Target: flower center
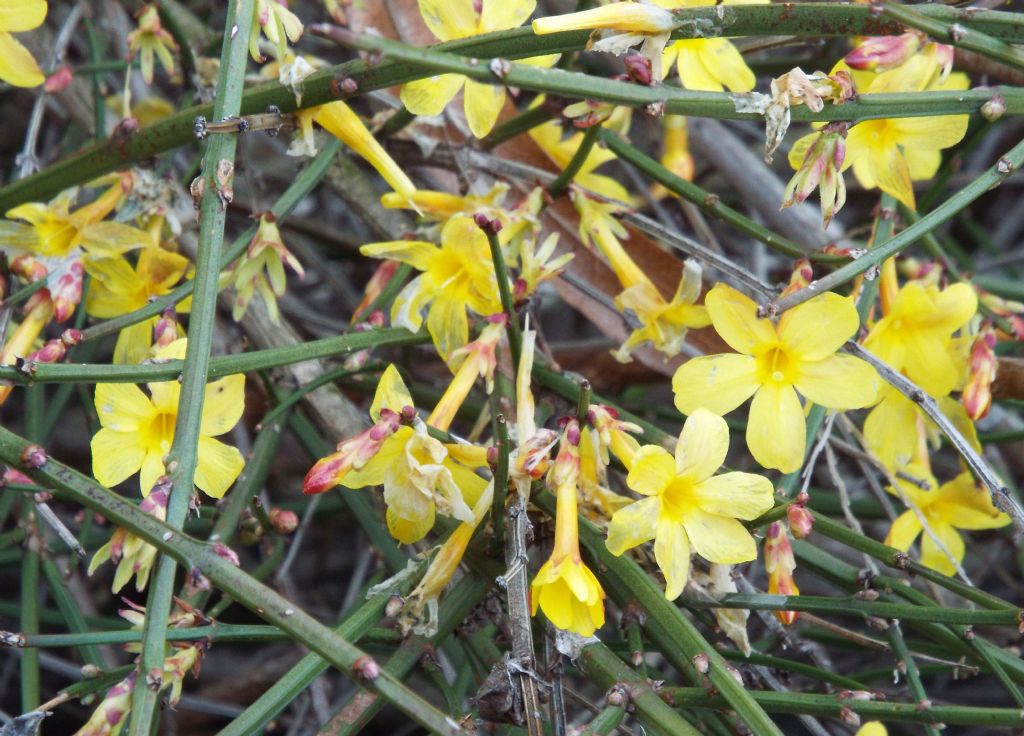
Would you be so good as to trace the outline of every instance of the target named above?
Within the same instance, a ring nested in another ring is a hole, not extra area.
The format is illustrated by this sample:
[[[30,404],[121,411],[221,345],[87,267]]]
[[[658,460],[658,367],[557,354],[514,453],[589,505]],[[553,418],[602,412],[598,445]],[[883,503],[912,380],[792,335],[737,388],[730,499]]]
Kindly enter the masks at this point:
[[[430,275],[437,287],[444,290],[456,298],[463,298],[469,286],[469,280],[463,259],[450,248],[443,248],[433,260],[430,266]]]
[[[160,412],[154,416],[143,439],[147,449],[157,449],[165,455],[169,452],[173,439],[176,420],[176,413],[170,412]]]
[[[758,379],[761,384],[772,383],[780,383],[793,384],[795,363],[781,347],[774,347],[755,357],[756,361]]]
[[[687,478],[676,476],[661,494],[662,507],[661,512],[669,517],[674,521],[681,521],[687,509],[693,505],[692,492],[692,482]]]

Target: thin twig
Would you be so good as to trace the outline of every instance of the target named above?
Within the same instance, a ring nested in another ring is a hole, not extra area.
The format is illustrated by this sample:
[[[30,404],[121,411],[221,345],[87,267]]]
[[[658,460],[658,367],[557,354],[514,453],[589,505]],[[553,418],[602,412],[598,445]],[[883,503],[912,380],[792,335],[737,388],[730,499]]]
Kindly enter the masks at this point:
[[[1011,516],[1017,534],[1024,534],[1024,511],[1010,494],[1008,488],[939,408],[935,400],[917,385],[892,368],[856,342],[850,341],[845,345],[848,351],[870,363],[884,380],[920,407],[937,426],[989,490],[993,503],[997,508]]]

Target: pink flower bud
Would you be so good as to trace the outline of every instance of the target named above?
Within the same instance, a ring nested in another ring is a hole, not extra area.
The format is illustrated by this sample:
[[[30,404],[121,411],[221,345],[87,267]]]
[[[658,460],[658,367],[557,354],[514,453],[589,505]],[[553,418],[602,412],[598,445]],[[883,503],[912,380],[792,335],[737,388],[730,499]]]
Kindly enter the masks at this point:
[[[54,308],[54,318],[58,323],[66,320],[73,314],[81,299],[84,275],[84,269],[80,260],[73,260],[67,267],[64,273],[60,274],[51,288],[51,292]]]
[[[787,517],[793,536],[799,539],[806,538],[812,531],[814,520],[812,513],[803,505],[793,504],[788,507],[787,512]]]
[[[288,510],[276,508],[272,508],[268,515],[272,526],[277,533],[282,534],[289,534],[293,532],[297,529],[299,521],[298,516],[293,512]]]
[[[70,67],[65,65],[59,68],[47,77],[44,83],[44,90],[48,93],[57,93],[63,91],[70,83],[73,77],[73,73]]]
[[[897,36],[872,37],[868,38],[848,54],[844,59],[851,68],[859,70],[872,70],[880,72],[899,66],[909,59],[920,47],[920,37],[915,33],[910,32]]]
[[[992,385],[995,379],[998,364],[995,352],[996,340],[995,331],[991,324],[987,323],[972,344],[970,353],[968,382],[963,391],[961,400],[969,418],[973,421],[977,421],[986,415],[991,407],[992,397]]]

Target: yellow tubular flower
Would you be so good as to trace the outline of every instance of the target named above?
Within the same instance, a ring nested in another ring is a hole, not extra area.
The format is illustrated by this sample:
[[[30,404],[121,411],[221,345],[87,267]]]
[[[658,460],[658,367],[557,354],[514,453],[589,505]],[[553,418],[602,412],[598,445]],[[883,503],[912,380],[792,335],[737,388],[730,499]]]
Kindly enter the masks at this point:
[[[429,305],[426,322],[437,352],[446,360],[451,352],[465,345],[468,339],[467,308],[482,316],[500,313],[502,310],[487,238],[473,220],[464,216],[455,216],[448,221],[441,232],[441,246],[419,241],[392,241],[365,245],[359,250],[362,254],[377,258],[397,260],[411,265],[422,273],[410,282],[394,300],[391,315],[393,325],[418,332],[423,323],[421,311]]]
[[[611,177],[594,173],[594,169],[616,158],[612,152],[600,146],[593,146],[574,179],[576,185],[607,198],[626,203],[634,201],[631,195],[623,185]],[[584,134],[581,130],[565,138],[562,137],[563,128],[557,121],[551,121],[528,130],[530,137],[557,166],[564,169],[571,160],[582,142]],[[609,122],[623,123],[621,121],[614,121],[614,116]]]
[[[552,554],[537,573],[531,588],[532,614],[541,609],[555,627],[584,636],[590,636],[605,623],[603,600],[605,594],[594,574],[581,560],[578,541],[577,490],[580,468],[579,446],[580,440],[580,428],[577,420],[571,420],[564,430],[559,453],[552,466],[550,482],[554,484],[557,498],[555,539]]]
[[[409,392],[394,366],[388,366],[381,378],[369,412],[376,426],[351,441],[340,443],[338,452],[319,461],[306,477],[305,493],[319,493],[336,484],[353,489],[383,484],[389,532],[400,542],[410,544],[423,538],[432,527],[437,511],[465,523],[473,520],[471,505],[476,504],[487,483],[451,456],[454,451],[427,434],[426,425],[415,419],[415,427],[389,425],[389,417],[410,413],[405,408],[414,405]],[[463,453],[465,459],[474,453]]]
[[[954,389],[961,371],[955,363],[950,351],[953,334],[967,324],[977,311],[977,296],[970,286],[959,282],[941,290],[936,286],[910,281],[899,290],[887,314],[872,327],[864,343],[865,347],[895,370],[904,372],[913,381],[934,397],[944,396]]]
[[[465,85],[464,108],[469,127],[474,136],[481,139],[488,134],[495,124],[505,101],[506,92],[504,87],[478,82],[457,74],[441,74],[405,84],[401,90],[401,101],[413,115],[437,116]],[[439,41],[449,41],[518,27],[533,13],[537,0],[419,0],[420,12],[427,26]],[[557,54],[520,60],[516,62],[549,68],[559,59]]]
[[[382,177],[398,194],[407,199],[415,193],[415,186],[409,178],[388,154],[348,105],[340,100],[314,108],[313,120],[352,149],[374,167]]]
[[[36,241],[25,245],[25,249],[40,256],[63,259],[76,254],[80,247],[93,256],[111,256],[148,245],[151,241],[149,235],[141,230],[123,223],[101,222],[120,202],[127,191],[119,179],[91,203],[71,212],[70,208],[77,190],[64,191],[48,204],[28,203],[17,206],[6,213],[6,218],[23,220],[30,224]]]
[[[47,297],[39,300],[31,307],[23,320],[8,338],[0,355],[0,365],[12,365],[18,357],[25,358],[32,352],[32,347],[41,333],[51,321],[54,311],[52,300]],[[13,389],[13,385],[0,386],[0,407],[6,401]]]
[[[191,264],[186,257],[150,245],[140,251],[138,260],[134,268],[122,256],[84,259],[85,270],[93,279],[86,297],[86,310],[89,315],[104,319],[114,318],[145,306],[151,299],[168,294],[185,274]],[[136,364],[151,357],[152,331],[159,317],[153,317],[120,330],[114,353],[114,363]],[[178,304],[178,310],[187,311],[189,303]]]
[[[757,317],[757,304],[728,285],[718,284],[706,296],[705,301],[715,330],[738,354],[721,354],[690,359],[677,370],[672,380],[676,406],[686,415],[702,407],[722,416],[753,396],[746,434],[747,444],[754,458],[763,466],[787,473],[797,470],[803,462],[806,428],[804,413],[797,391],[809,401],[828,408],[844,410],[869,406],[877,400],[881,382],[871,365],[855,357],[836,353],[859,328],[859,317],[851,299],[826,292],[784,313],[777,325]]]
[[[618,295],[614,302],[620,311],[631,310],[641,323],[640,327],[634,330],[626,341],[613,355],[621,362],[629,362],[632,351],[638,346],[648,342],[668,358],[676,355],[681,351],[688,329],[706,327],[711,323],[706,307],[694,304],[700,296],[702,269],[695,261],[687,260],[684,264],[683,271],[677,291],[670,302],[666,302],[654,285],[648,281],[633,285]]]
[[[655,558],[666,580],[665,598],[672,601],[682,593],[689,576],[691,548],[708,561],[721,564],[734,564],[756,559],[757,548],[753,537],[737,519],[752,520],[773,506],[773,487],[768,478],[738,471],[713,476],[726,459],[730,434],[724,419],[704,409],[696,409],[685,422],[676,447],[674,459],[664,448],[652,445],[643,446],[635,454],[627,479],[630,488],[648,497],[618,511],[609,525],[607,547],[615,556],[654,538]]]
[[[983,488],[979,488],[969,472],[963,473],[934,491],[937,482],[925,468],[913,464],[904,467],[908,473],[929,483],[931,490],[924,490],[911,482],[896,478],[903,495],[926,519],[931,530],[958,563],[965,558],[965,543],[957,530],[983,530],[1003,527],[1011,523],[1009,516],[994,507],[989,493]],[[906,552],[923,530],[920,518],[913,508],[895,518],[884,543]],[[925,531],[921,540],[921,563],[946,575],[954,575],[955,568],[945,553],[938,547],[930,534]],[[887,491],[897,496],[901,494],[890,486]]]
[[[147,384],[149,397],[135,384],[96,384],[95,406],[102,429],[92,438],[93,475],[103,486],[112,487],[140,471],[140,486],[143,496],[147,495],[159,477],[165,474],[164,458],[171,448],[180,400],[180,385],[174,381]],[[239,450],[214,438],[231,430],[240,419],[244,409],[244,374],[235,374],[208,384],[205,391],[198,447],[198,459],[194,479],[195,485],[211,497],[221,498],[243,469],[244,461]],[[171,343],[157,352],[157,360],[184,359],[187,339],[182,338]]]
[[[857,180],[867,189],[879,188],[911,208],[916,207],[912,181],[931,179],[941,164],[941,150],[952,147],[965,136],[968,124],[968,115],[945,116],[869,120],[854,125],[847,134],[845,158],[841,171],[852,167]],[[869,94],[967,89],[969,82],[965,74],[952,74],[943,82],[934,81],[937,70],[934,60],[919,53],[900,67],[877,75],[863,91]],[[818,134],[811,134],[795,142],[789,156],[791,166],[798,170]],[[836,68],[849,71],[845,64],[840,63]]]
[[[755,87],[755,77],[732,42],[724,38],[678,40],[671,43],[665,49],[662,61],[663,68],[668,69],[675,61],[682,86],[690,90],[723,92],[726,88],[732,92],[749,92]],[[653,0],[656,5],[672,10],[686,8],[712,6],[717,3],[705,0]],[[742,5],[766,3],[770,0],[724,0],[720,5]]]
[[[172,51],[177,51],[178,47],[171,34],[162,27],[158,11],[156,5],[146,5],[138,16],[137,29],[128,34],[129,56],[132,60],[137,55],[141,56],[140,67],[146,85],[153,84],[154,57],[159,59],[168,76],[174,76],[175,66]]]
[[[0,80],[17,87],[33,87],[42,84],[45,78],[34,58],[28,50],[10,34],[14,32],[22,32],[35,29],[43,23],[47,14],[48,6],[46,0],[8,0],[0,6]]]

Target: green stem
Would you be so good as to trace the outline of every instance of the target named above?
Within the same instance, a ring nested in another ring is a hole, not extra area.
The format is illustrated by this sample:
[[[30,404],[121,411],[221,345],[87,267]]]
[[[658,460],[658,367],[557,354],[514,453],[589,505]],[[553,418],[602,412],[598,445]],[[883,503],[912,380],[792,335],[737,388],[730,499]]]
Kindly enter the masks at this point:
[[[646,729],[661,736],[700,736],[700,732],[691,725],[662,700],[646,679],[632,670],[602,643],[587,645],[581,652],[579,664],[585,675],[601,688],[618,687],[622,696],[633,708]]]
[[[352,333],[291,345],[238,354],[214,357],[210,362],[207,377],[212,379],[229,375],[254,371],[310,360],[343,355],[374,347],[415,345],[430,341],[426,333],[414,334],[403,328],[385,328]],[[76,364],[58,363],[38,364],[31,376],[12,366],[0,366],[0,380],[18,384],[71,383],[137,383],[175,380],[182,376],[185,363],[180,360],[169,360],[163,362],[137,365],[115,364]]]
[[[586,130],[580,143],[567,165],[549,186],[548,192],[552,199],[557,198],[563,194],[579,172],[589,156],[602,130],[602,125],[593,125]]]
[[[22,498],[22,524],[29,528],[20,570],[20,629],[23,634],[31,635],[39,632],[40,547],[42,543],[32,500],[27,497]],[[40,703],[40,668],[38,651],[27,651],[22,654],[20,665],[21,708],[24,713],[34,710]]]
[[[921,723],[941,722],[950,725],[1015,728],[1020,726],[1020,711],[1012,708],[991,708],[956,705],[936,705],[922,709],[918,704],[876,700],[843,699],[838,696],[790,692],[750,691],[751,698],[767,711],[773,713],[842,718],[841,709],[846,708],[865,719]],[[728,703],[719,695],[713,695],[701,688],[671,688],[663,688],[659,694],[669,703],[681,708],[729,708]]]
[[[73,633],[68,635],[73,637],[86,635],[88,626],[78,604],[71,595],[57,566],[47,555],[42,557],[42,571],[48,587],[67,626]],[[80,642],[66,645],[78,648],[83,661],[94,666],[102,669],[106,664],[93,643],[87,642]]]
[[[271,211],[280,224],[321,180],[324,176],[341,147],[341,142],[332,137],[271,207]],[[107,320],[84,331],[82,340],[87,341],[111,334],[116,334],[119,330],[160,314],[166,309],[172,307],[193,293],[194,281],[188,280],[165,295],[155,298],[143,307],[121,316]],[[259,227],[254,224],[237,238],[220,258],[219,268],[223,269],[244,252]]]
[[[652,179],[709,215],[732,225],[742,232],[758,240],[777,252],[792,258],[806,257],[816,261],[845,263],[848,259],[844,257],[815,252],[767,228],[720,201],[720,197],[677,175],[621,138],[617,133],[602,129],[601,136],[602,142],[622,160],[628,162]]]
[[[233,187],[235,154],[238,140],[236,135],[215,135],[208,138],[201,175],[203,185],[199,216],[199,232],[194,289],[173,441],[165,465],[171,484],[165,522],[174,530],[182,529],[194,492],[194,476],[197,464],[200,432],[216,315],[221,253],[226,221],[226,195]],[[129,735],[149,736],[159,719],[158,700],[162,685],[163,662],[167,655],[165,639],[174,591],[176,558],[165,555],[159,559],[148,597],[139,673],[133,692]],[[213,119],[220,120],[239,115],[248,56],[248,39],[254,16],[254,0],[228,0]]]
[[[213,547],[176,530],[99,485],[86,476],[53,459],[49,459],[39,468],[29,468],[20,459],[29,442],[0,426],[0,460],[20,470],[42,486],[60,491],[69,499],[101,514],[113,524],[126,529],[164,554],[173,555],[181,564],[198,569],[216,586],[269,623],[288,633],[294,640],[320,655],[347,675],[376,692],[425,729],[447,736],[463,736],[461,730],[443,713],[427,702],[398,679],[383,671],[376,677],[363,677],[352,668],[358,660],[370,661],[369,657],[347,639],[317,621],[271,588],[260,583],[219,555]]]
[[[495,416],[496,432],[497,460],[494,473],[494,487],[491,519],[493,527],[495,549],[504,550],[505,522],[505,507],[508,493],[510,443],[507,420],[502,414]]]
[[[873,17],[867,4],[774,4],[725,7],[690,8],[678,14],[686,22],[672,34],[675,39],[703,37],[714,29],[726,36],[775,35],[892,35],[904,32],[901,24]],[[0,212],[25,202],[46,200],[68,186],[83,183],[111,171],[191,142],[193,119],[201,114],[211,120],[211,105],[188,108],[133,134],[91,146],[39,172],[0,189]],[[886,118],[898,115],[937,115],[975,112],[993,93],[1000,91],[1007,99],[1008,113],[1024,112],[1024,92],[1007,88],[987,90],[868,96],[840,106],[828,106],[819,114],[810,113],[805,106],[793,109],[793,120]],[[434,46],[429,53],[454,52],[481,59],[521,58],[583,49],[591,34],[583,30],[536,37],[529,26],[450,42]],[[385,60],[371,64],[358,60],[326,68],[304,80],[303,106],[311,107],[338,99],[336,80],[351,79],[363,93],[434,75],[431,69],[410,70],[407,65]],[[921,12],[943,22],[957,22],[1013,44],[1024,41],[1018,13],[983,11],[972,14],[940,6],[925,6]],[[594,84],[581,74],[571,74],[571,78],[559,75],[549,91],[640,106],[659,101],[661,93],[635,85],[599,79],[598,91],[613,83],[615,94],[592,94]],[[673,92],[677,100],[691,100],[685,105],[673,103],[666,112],[756,119],[757,115],[737,113],[729,94]],[[291,88],[274,82],[251,88],[244,97],[242,114],[261,113],[272,104],[289,113],[297,108]],[[541,70],[530,78],[542,84],[549,74],[570,74],[559,70]],[[494,79],[478,73],[475,78]]]
[[[693,679],[698,679],[691,660],[699,655],[706,655],[708,663],[707,678],[753,732],[765,736],[782,736],[782,732],[731,673],[724,659],[704,638],[693,624],[676,605],[666,600],[663,593],[650,578],[631,558],[613,556],[605,546],[603,533],[582,516],[579,520],[579,536],[591,567],[603,570],[602,582],[610,595],[621,607],[636,601],[646,613],[644,627],[648,637],[678,671]],[[554,517],[554,497],[546,492],[533,497],[534,503]]]
[[[507,331],[513,363],[513,376],[518,369],[522,349],[522,336],[518,316],[510,288],[510,279],[501,245],[497,236],[497,232],[490,226],[480,226],[487,238],[492,259],[502,308],[508,320],[507,325]]]
[[[489,150],[552,119],[556,114],[544,105],[539,105],[527,109],[506,122],[495,127],[481,142],[482,147]]]
[[[915,223],[861,257],[843,266],[814,282],[809,286],[780,299],[771,306],[771,311],[781,313],[821,293],[832,289],[879,265],[886,259],[902,251],[970,205],[983,194],[997,186],[1024,163],[1024,139],[1009,151],[995,164],[962,189]]]
[[[910,7],[889,2],[882,7],[882,15],[893,19],[907,26],[924,32],[938,40],[994,59],[1016,69],[1024,69],[1024,53],[1013,46],[979,31],[968,28],[958,22],[951,23],[931,18]]]
[[[898,620],[890,620],[888,633],[893,652],[896,658],[897,670],[902,669],[905,675],[910,692],[921,706],[930,703],[925,690],[915,661],[903,637],[902,631]],[[925,724],[924,728],[928,736],[940,736],[935,724],[938,722],[933,722]]]

